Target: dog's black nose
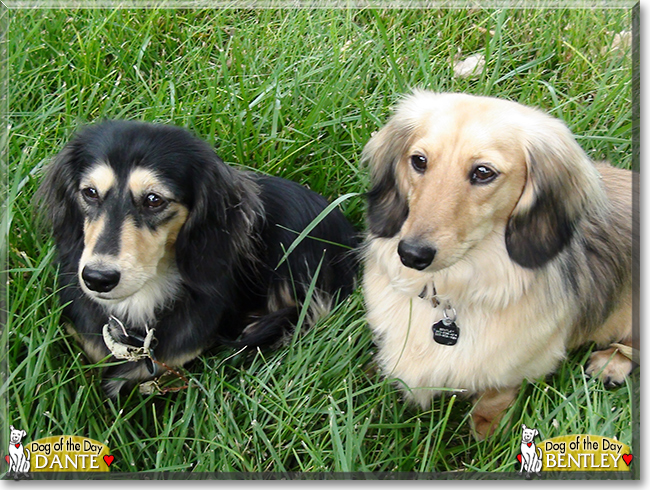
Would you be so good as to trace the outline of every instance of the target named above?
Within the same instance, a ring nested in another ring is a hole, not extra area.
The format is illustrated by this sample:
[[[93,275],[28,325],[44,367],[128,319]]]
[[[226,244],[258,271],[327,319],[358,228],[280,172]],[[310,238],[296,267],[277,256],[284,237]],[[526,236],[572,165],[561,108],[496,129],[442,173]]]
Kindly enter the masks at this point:
[[[82,277],[86,285],[90,290],[98,292],[108,292],[115,288],[119,282],[121,275],[119,271],[110,269],[106,270],[94,269],[87,266],[82,269]]]
[[[398,253],[403,264],[407,267],[419,270],[423,270],[431,264],[436,254],[436,250],[428,245],[423,245],[412,242],[401,240],[398,246]]]

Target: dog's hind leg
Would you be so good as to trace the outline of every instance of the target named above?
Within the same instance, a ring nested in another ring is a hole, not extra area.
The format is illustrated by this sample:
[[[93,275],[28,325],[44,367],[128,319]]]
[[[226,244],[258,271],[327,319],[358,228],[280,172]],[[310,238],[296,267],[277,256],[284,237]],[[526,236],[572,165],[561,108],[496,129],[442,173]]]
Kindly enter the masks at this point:
[[[237,345],[244,346],[251,348],[265,346],[272,346],[286,340],[292,333],[299,318],[299,313],[297,307],[286,307],[269,313],[249,324],[243,331],[241,336],[236,342]]]
[[[589,376],[599,376],[606,388],[612,388],[623,383],[625,379],[632,371],[637,366],[638,354],[633,348],[631,339],[627,339],[617,343],[611,344],[609,348],[591,353],[585,372]]]
[[[243,331],[236,344],[240,346],[246,346],[250,348],[266,346],[276,347],[281,344],[289,341],[300,321],[302,316],[304,326],[311,326],[320,318],[328,313],[331,308],[331,302],[328,295],[316,289],[311,297],[306,311],[302,314],[302,309],[306,307],[304,302],[296,304],[288,294],[274,296],[270,294],[269,312],[249,324]],[[279,300],[278,296],[285,296]]]
[[[606,388],[611,388],[624,383],[625,379],[639,363],[639,352],[634,346],[632,327],[632,303],[631,292],[622,299],[619,309],[613,312],[600,329],[591,336],[590,340],[601,346],[608,346],[604,349],[592,352],[584,372],[589,376],[599,376]]]

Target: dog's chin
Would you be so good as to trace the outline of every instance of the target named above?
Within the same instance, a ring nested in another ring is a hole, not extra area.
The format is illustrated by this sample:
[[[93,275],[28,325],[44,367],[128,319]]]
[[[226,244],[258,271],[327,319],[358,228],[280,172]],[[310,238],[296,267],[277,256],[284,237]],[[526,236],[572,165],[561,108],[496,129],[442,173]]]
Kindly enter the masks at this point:
[[[120,291],[112,291],[104,293],[93,291],[89,289],[82,283],[81,287],[86,296],[100,305],[116,305],[132,297],[139,289],[130,292]]]
[[[419,296],[425,288],[429,286],[432,282],[435,284],[437,275],[443,274],[443,278],[449,273],[453,274],[454,268],[461,261],[459,257],[440,258],[440,260],[434,260],[427,268],[420,270],[415,269],[404,265],[396,254],[398,267],[392,267],[391,281],[391,285],[397,290],[408,296],[413,297]]]
[[[437,257],[431,264],[425,268],[420,270],[406,266],[407,265],[401,264],[403,268],[409,270],[408,274],[413,275],[418,275],[430,277],[435,274],[451,267],[459,261],[459,257],[454,257],[447,259],[442,259],[438,260]]]
[[[414,298],[419,296],[426,286],[430,286],[436,274],[451,268],[462,259],[464,251],[446,257],[442,255],[435,257],[432,263],[423,270],[419,270],[405,266],[402,262],[397,251],[400,235],[389,239],[377,239],[373,241],[372,246],[373,251],[372,255],[379,267],[388,277],[393,288],[406,296]]]
[[[405,266],[400,262],[396,267],[392,267],[389,275],[391,286],[396,290],[410,297],[418,296],[422,291],[426,285],[430,283],[433,275],[426,270],[420,271]],[[399,263],[399,258],[397,260]]]
[[[95,303],[103,307],[107,315],[114,315],[121,319],[135,323],[149,323],[155,318],[156,309],[170,302],[181,292],[181,279],[176,270],[170,268],[163,274],[151,276],[142,276],[122,282],[114,289],[103,293],[90,290],[81,280],[81,288],[86,296]]]

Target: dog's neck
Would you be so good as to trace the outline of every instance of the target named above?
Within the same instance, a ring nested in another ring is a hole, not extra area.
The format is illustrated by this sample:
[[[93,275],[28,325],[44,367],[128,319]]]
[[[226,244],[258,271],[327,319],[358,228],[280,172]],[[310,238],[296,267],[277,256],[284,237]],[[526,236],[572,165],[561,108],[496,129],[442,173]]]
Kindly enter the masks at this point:
[[[483,247],[473,249],[468,255],[450,267],[434,273],[431,278],[435,283],[440,301],[450,301],[456,305],[473,305],[491,310],[500,310],[518,302],[525,296],[534,281],[535,271],[524,269],[510,260],[506,253],[494,253],[494,247],[504,246],[500,239],[495,239],[493,244],[487,244]]]

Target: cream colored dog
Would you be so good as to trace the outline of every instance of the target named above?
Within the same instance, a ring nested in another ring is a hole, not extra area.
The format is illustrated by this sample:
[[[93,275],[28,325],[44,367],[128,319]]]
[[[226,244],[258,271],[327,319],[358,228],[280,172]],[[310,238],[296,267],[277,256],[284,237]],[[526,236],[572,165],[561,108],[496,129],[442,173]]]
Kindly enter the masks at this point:
[[[471,414],[476,435],[488,435],[514,398],[524,378],[533,381],[552,372],[570,349],[590,341],[607,349],[593,353],[586,373],[599,374],[606,384],[618,384],[632,369],[632,172],[592,163],[562,122],[539,111],[507,100],[458,94],[441,94],[419,91],[402,101],[390,121],[367,143],[362,158],[371,168],[372,188],[368,195],[368,234],[365,251],[364,290],[369,323],[379,348],[378,361],[386,376],[396,379],[409,398],[426,408],[439,389],[452,388],[479,399]]]

